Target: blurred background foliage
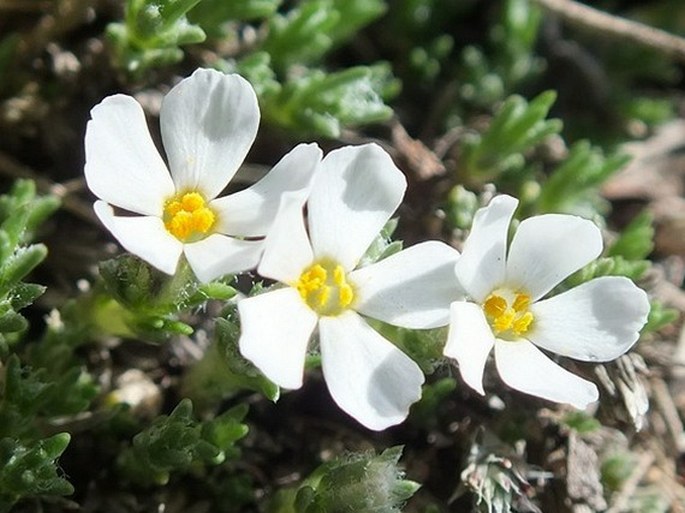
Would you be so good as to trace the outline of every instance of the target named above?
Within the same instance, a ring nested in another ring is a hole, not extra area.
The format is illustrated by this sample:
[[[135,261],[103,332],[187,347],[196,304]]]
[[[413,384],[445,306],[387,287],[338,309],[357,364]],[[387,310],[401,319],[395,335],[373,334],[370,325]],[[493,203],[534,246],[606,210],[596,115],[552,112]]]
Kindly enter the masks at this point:
[[[604,256],[562,283],[560,290],[601,275],[625,275],[652,289],[682,286],[683,255],[663,253],[655,242],[663,220],[644,196],[609,201],[604,188],[636,158],[622,143],[645,141],[683,112],[683,60],[588,24],[580,27],[531,0],[0,0],[0,174],[6,193],[0,197],[0,511],[237,511],[302,512],[601,511],[617,500],[621,511],[674,511],[683,503],[681,446],[667,447],[667,431],[676,441],[681,404],[658,387],[679,385],[669,360],[676,336],[671,324],[684,308],[656,294],[645,335],[635,352],[614,364],[577,366],[603,385],[603,402],[598,411],[569,413],[507,390],[486,374],[488,397],[482,399],[463,388],[441,353],[445,330],[409,331],[378,324],[377,328],[415,359],[430,377],[407,422],[384,433],[368,433],[333,407],[320,378],[316,351],[307,359],[308,379],[304,390],[285,394],[261,375],[236,349],[240,326],[231,299],[263,290],[231,276],[200,286],[186,268],[169,278],[129,255],[120,255],[94,219],[82,178],[84,129],[92,106],[115,91],[135,95],[150,116],[153,133],[161,99],[171,86],[199,66],[240,73],[255,86],[262,113],[261,133],[240,177],[247,183],[300,140],[316,140],[326,148],[374,140],[386,146],[411,182],[405,204],[365,255],[367,264],[387,256],[406,243],[438,237],[460,247],[477,210],[499,191],[520,197],[519,218],[556,211],[592,218],[607,234]],[[680,0],[599,0],[593,7],[685,37],[685,6]],[[634,428],[643,423],[648,395],[659,405],[648,429],[637,435]],[[659,478],[641,481],[649,470]]]

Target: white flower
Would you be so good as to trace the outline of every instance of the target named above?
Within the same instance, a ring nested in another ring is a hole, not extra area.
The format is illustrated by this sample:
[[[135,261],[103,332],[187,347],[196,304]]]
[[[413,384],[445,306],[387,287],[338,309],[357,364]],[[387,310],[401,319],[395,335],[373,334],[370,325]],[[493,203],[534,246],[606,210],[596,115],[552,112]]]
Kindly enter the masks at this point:
[[[264,242],[257,239],[266,235],[276,214],[281,192],[308,188],[314,170],[322,156],[317,145],[300,145],[283,158],[266,177],[248,189],[221,198],[217,198],[241,165],[256,136],[260,116],[256,96],[250,84],[240,76],[200,69],[174,87],[163,100],[160,115],[161,135],[169,165],[169,170],[152,141],[141,106],[131,97],[119,94],[106,98],[92,110],[85,137],[86,164],[85,175],[89,187],[100,200],[93,205],[98,217],[124,247],[164,272],[173,275],[182,252],[199,280],[207,281],[224,274],[240,272],[257,266]],[[112,206],[117,208],[137,215],[116,215]]]
[[[380,430],[405,420],[411,404],[419,398],[424,377],[417,364],[368,325],[362,315],[400,326],[418,329],[447,325],[449,318],[449,303],[458,296],[452,272],[459,253],[445,244],[433,241],[416,245],[366,267],[356,268],[365,251],[401,202],[406,186],[404,177],[381,147],[371,144],[357,147],[345,147],[332,152],[324,158],[314,180],[308,202],[308,222],[306,227],[302,213],[286,205],[292,198],[284,197],[285,215],[280,214],[266,240],[266,248],[258,270],[261,275],[282,282],[286,287],[242,300],[238,304],[242,332],[239,344],[242,354],[251,361],[270,379],[281,387],[292,389],[301,388],[308,341],[318,326],[323,374],[332,397],[341,408],[369,429]]]
[[[521,222],[507,251],[507,236],[510,222],[518,202],[510,196],[498,196],[486,207],[478,211],[462,254],[455,267],[458,281],[471,300],[452,303],[449,336],[443,353],[457,360],[462,377],[469,386],[483,395],[483,371],[488,356],[494,345],[496,367],[503,381],[511,387],[526,393],[581,408],[598,399],[598,391],[595,385],[563,369],[546,356],[537,347],[580,360],[598,362],[613,360],[626,352],[637,340],[650,308],[646,293],[624,277],[599,277],[549,299],[540,300],[568,276],[598,257],[602,250],[601,231],[590,221],[571,215],[550,214],[532,217]]]

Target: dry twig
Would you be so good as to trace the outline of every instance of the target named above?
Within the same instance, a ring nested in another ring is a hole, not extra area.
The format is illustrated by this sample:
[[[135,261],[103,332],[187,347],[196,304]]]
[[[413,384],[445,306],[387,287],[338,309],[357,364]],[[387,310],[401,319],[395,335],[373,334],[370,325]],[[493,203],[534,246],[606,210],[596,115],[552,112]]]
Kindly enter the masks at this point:
[[[545,9],[558,15],[568,22],[583,27],[592,29],[600,34],[607,34],[651,48],[685,63],[685,39],[656,28],[637,22],[606,13],[572,0],[533,0]]]

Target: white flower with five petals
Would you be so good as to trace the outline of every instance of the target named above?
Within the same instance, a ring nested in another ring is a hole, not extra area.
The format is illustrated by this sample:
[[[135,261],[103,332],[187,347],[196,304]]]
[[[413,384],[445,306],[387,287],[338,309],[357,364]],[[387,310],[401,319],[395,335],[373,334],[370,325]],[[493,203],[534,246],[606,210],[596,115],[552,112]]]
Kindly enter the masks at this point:
[[[556,402],[567,403],[581,409],[599,398],[595,385],[567,371],[555,363],[537,347],[582,361],[601,362],[612,360],[625,353],[637,340],[650,308],[647,294],[625,277],[598,277],[548,299],[541,299],[564,279],[599,256],[602,250],[601,232],[591,221],[570,215],[550,214],[532,217],[520,222],[507,252],[507,237],[510,223],[518,203],[516,199],[502,195],[494,198],[488,206],[478,210],[461,256],[455,267],[458,281],[470,300],[452,302],[449,335],[443,354],[457,360],[462,378],[472,388],[483,395],[483,373],[487,358],[494,346],[496,367],[503,381],[512,388]]]
[[[381,147],[371,144],[355,147],[345,147],[332,152],[324,158],[314,180],[307,205],[308,219],[306,224],[301,211],[287,206],[289,199],[286,194],[283,208],[266,240],[264,254],[258,269],[259,274],[279,281],[288,286],[238,301],[241,324],[240,351],[270,379],[281,387],[295,389],[301,387],[306,353],[310,337],[318,329],[323,374],[332,397],[341,408],[369,429],[380,430],[405,420],[411,404],[419,398],[424,377],[418,365],[399,349],[368,325],[362,315],[399,326],[417,329],[439,327],[449,323],[449,303],[458,297],[452,274],[458,252],[442,242],[421,243],[365,267],[357,268],[361,257],[401,202],[406,186],[405,178]]]
[[[120,94],[108,97],[92,109],[85,137],[86,164],[85,175],[89,188],[100,199],[94,206],[96,214],[124,248],[167,274],[174,274],[182,253],[200,281],[208,281],[221,275],[240,272],[257,266],[263,247],[263,239],[272,224],[283,192],[308,188],[314,171],[321,158],[321,150],[315,145],[300,145],[283,158],[264,178],[249,188],[228,196],[217,198],[236,173],[255,139],[260,117],[256,96],[250,84],[240,76],[200,69],[171,89],[163,100],[160,113],[161,136],[168,161],[168,168],[156,148],[149,133],[142,108],[132,97]],[[138,215],[116,215],[113,207],[125,212]]]

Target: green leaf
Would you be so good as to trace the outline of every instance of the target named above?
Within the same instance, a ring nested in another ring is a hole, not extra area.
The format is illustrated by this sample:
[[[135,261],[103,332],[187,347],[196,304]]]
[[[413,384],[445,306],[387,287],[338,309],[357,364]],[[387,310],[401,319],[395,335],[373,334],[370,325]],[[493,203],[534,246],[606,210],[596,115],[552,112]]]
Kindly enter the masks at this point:
[[[113,44],[118,65],[132,73],[140,73],[148,68],[162,66],[182,60],[183,53],[179,46],[203,42],[207,36],[199,26],[189,23],[185,14],[201,0],[128,0],[126,6],[126,15],[123,23],[112,23],[107,26],[106,35]]]
[[[383,63],[372,66],[360,66],[329,74],[319,71],[313,71],[285,83],[277,95],[263,97],[264,116],[268,121],[296,133],[307,134],[312,133],[334,138],[339,136],[343,127],[370,123],[389,119],[392,114],[392,109],[384,104],[384,98],[396,93],[396,82],[392,77],[389,67]]]
[[[12,438],[4,438],[0,440],[0,511],[8,511],[13,504],[20,499],[45,495],[68,495],[74,492],[72,485],[59,475],[56,459],[60,456],[69,444],[70,438],[69,433],[60,433],[46,439],[34,441],[25,445]]]
[[[268,509],[269,513],[315,513],[338,512],[373,513],[398,513],[404,502],[410,498],[421,486],[417,483],[404,479],[404,473],[399,467],[398,463],[403,447],[397,446],[388,449],[377,455],[372,453],[353,453],[335,459],[320,466],[298,486],[278,491]]]
[[[464,146],[462,150],[462,162],[465,171],[469,176],[483,180],[491,180],[505,172],[516,171],[522,168],[525,161],[524,153],[531,149],[545,138],[560,131],[562,126],[561,122],[555,119],[549,120],[545,119],[557,95],[552,90],[540,94],[530,102],[519,96],[515,95],[509,97],[494,116],[488,129],[482,134],[472,134],[464,140]]]
[[[244,407],[234,409],[206,424],[199,423],[193,416],[191,400],[183,399],[169,415],[157,417],[149,427],[134,437],[132,446],[123,451],[120,455],[118,463],[123,475],[139,484],[167,484],[172,472],[184,472],[199,464],[218,464],[225,460],[227,455],[235,454],[234,442],[246,434],[247,428],[240,423],[246,412]]]
[[[219,38],[229,35],[233,29],[229,21],[247,21],[268,18],[274,14],[283,0],[202,0],[188,13],[188,17],[191,22],[200,26],[211,37]]]
[[[607,254],[610,256],[621,256],[630,260],[637,260],[646,258],[652,252],[654,245],[653,238],[654,238],[653,215],[648,211],[644,211],[634,219],[631,222],[621,233],[619,238],[609,247]]]
[[[18,248],[3,264],[0,268],[0,290],[3,294],[7,294],[16,285],[24,278],[38,265],[44,260],[47,255],[47,248],[42,244],[34,244],[30,246]]]
[[[614,256],[597,259],[568,278],[564,283],[566,286],[573,287],[597,277],[604,276],[625,276],[633,280],[639,280],[651,266],[651,262],[647,260],[627,260],[620,256]]]
[[[651,308],[648,317],[647,322],[643,328],[641,333],[648,333],[657,331],[675,321],[679,316],[678,310],[664,307],[660,302],[652,301],[651,304]]]
[[[311,64],[317,62],[332,46],[334,41],[329,32],[335,28],[340,19],[340,13],[334,9],[331,0],[305,0],[296,7],[292,9],[285,15],[278,14],[269,19],[269,33],[262,46],[262,50],[268,53],[276,70],[283,72],[290,66],[294,64]]]
[[[573,212],[575,206],[587,201],[587,196],[589,192],[596,189],[602,184],[613,174],[625,166],[631,158],[627,154],[617,153],[606,156],[601,148],[592,146],[588,141],[579,141],[572,146],[567,157],[549,176],[543,183],[538,200],[538,207],[541,212]]]

